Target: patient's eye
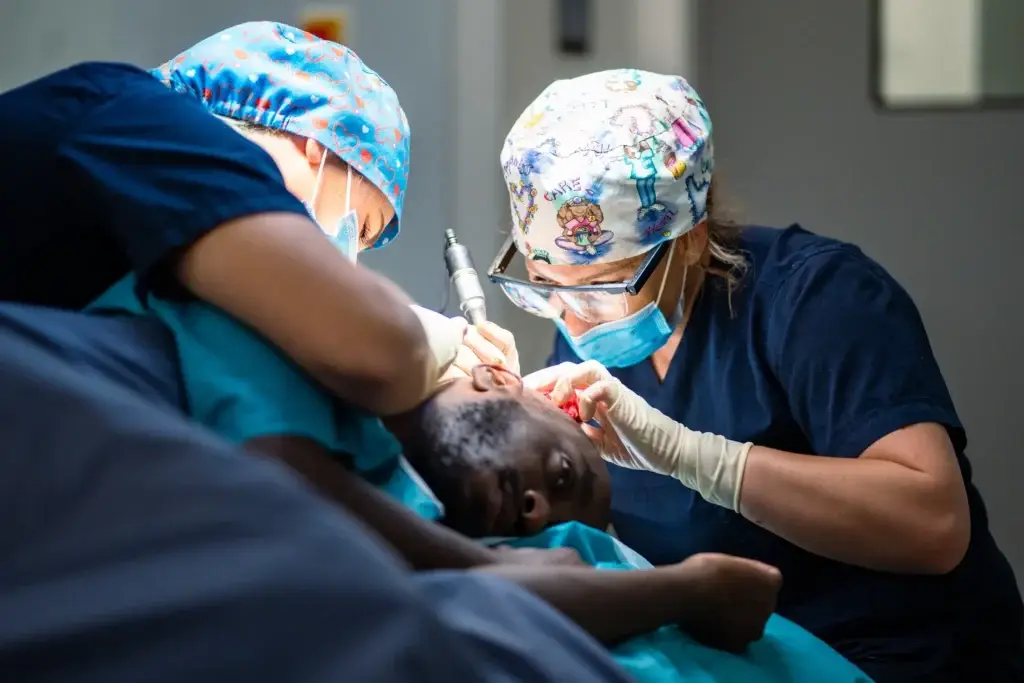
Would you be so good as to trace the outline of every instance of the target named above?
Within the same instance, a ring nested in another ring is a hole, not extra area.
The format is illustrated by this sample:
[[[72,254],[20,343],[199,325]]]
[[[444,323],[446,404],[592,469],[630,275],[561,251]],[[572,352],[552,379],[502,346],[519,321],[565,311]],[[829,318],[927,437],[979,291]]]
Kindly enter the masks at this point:
[[[565,455],[559,457],[558,465],[558,469],[556,474],[555,485],[556,490],[562,491],[571,487],[573,480],[575,474],[570,461]]]

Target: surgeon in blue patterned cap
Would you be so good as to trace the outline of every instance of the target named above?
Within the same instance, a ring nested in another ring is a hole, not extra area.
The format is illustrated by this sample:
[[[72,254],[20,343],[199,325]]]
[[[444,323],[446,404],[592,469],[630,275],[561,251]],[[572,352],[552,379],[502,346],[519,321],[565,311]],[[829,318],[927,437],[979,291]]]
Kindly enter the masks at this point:
[[[348,48],[287,25],[270,22],[251,22],[232,27],[202,41],[152,72],[169,87],[200,100],[211,113],[227,121],[273,156],[290,191],[305,202],[316,222],[353,261],[359,251],[388,245],[398,234],[409,170],[409,124],[393,89]]]
[[[306,204],[307,210],[338,248],[354,262],[359,251],[388,244],[397,234],[408,173],[409,127],[394,91],[349,49],[282,24],[257,21],[227,29],[195,45],[152,73],[175,91],[198,99],[208,111],[263,148],[277,164],[289,190]],[[291,464],[300,460],[292,439],[303,439],[302,449],[314,448],[335,462],[339,460],[422,517],[435,520],[443,513],[440,504],[402,455],[402,448],[377,416],[336,399],[280,353],[267,340],[220,311],[200,303],[151,296],[144,302],[137,299],[133,279],[125,278],[92,304],[92,311],[156,317],[173,333],[190,417],[227,440],[260,452],[273,442],[273,455]],[[467,323],[414,307],[431,342],[442,337],[450,349],[459,343]],[[304,472],[315,487],[327,487],[321,466],[314,472]]]

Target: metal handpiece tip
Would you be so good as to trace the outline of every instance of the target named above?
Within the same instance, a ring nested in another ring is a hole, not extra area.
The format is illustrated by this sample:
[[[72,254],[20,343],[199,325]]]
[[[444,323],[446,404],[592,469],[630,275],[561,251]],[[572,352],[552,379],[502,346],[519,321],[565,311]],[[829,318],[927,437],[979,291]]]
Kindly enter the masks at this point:
[[[469,308],[465,312],[466,317],[469,322],[475,326],[483,324],[487,321],[485,308],[482,306]]]

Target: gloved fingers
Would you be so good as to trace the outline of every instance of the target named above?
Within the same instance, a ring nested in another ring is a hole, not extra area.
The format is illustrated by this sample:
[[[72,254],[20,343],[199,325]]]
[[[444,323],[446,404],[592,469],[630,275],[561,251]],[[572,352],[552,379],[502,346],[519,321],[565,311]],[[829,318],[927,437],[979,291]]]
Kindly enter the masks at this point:
[[[470,327],[467,321],[460,317],[446,318],[445,323],[440,323],[435,330],[428,329],[428,334],[431,338],[431,346],[435,348],[439,363],[439,370],[442,374],[457,361],[459,353],[465,344],[465,338]]]
[[[604,451],[604,443],[605,437],[603,428],[593,426],[589,424],[583,423],[581,427],[584,433],[598,449],[603,455]]]
[[[469,323],[465,318],[458,316],[449,318],[453,328],[453,331],[459,338],[464,339],[470,327]]]
[[[488,321],[474,328],[483,339],[490,343],[499,351],[502,365],[507,369],[516,374],[520,372],[518,353],[514,335],[509,331],[492,322]]]
[[[622,443],[613,429],[593,426],[588,424],[583,424],[581,428],[598,450],[603,459],[613,464],[632,469],[637,469],[637,465],[629,452]]]
[[[463,357],[466,353],[475,360],[475,356],[468,349],[462,348],[459,351],[454,362],[448,368],[439,379],[439,383],[447,382],[454,379],[471,378],[470,372],[462,368],[466,366],[472,367],[472,362]]]
[[[561,405],[570,399],[576,389],[585,389],[602,382],[612,380],[611,375],[605,367],[596,361],[586,361],[577,365],[572,365],[558,377],[548,396],[557,404]]]
[[[472,355],[472,365],[486,364],[497,365],[508,367],[506,355],[503,350],[485,336],[477,326],[471,326],[467,329],[463,343],[463,348],[469,350]],[[472,366],[462,368],[468,372]]]
[[[580,419],[584,421],[592,420],[598,412],[599,406],[611,407],[618,397],[619,382],[613,378],[596,382],[577,394],[580,415]],[[602,411],[602,415],[606,418],[606,412]]]
[[[457,353],[454,361],[442,377],[442,381],[457,378],[468,378],[472,376],[473,368],[480,365],[483,361],[478,357],[478,353],[470,346],[464,340]]]
[[[416,314],[423,328],[436,363],[438,375],[443,375],[455,360],[465,337],[469,322],[459,317],[451,318],[431,310],[413,304],[410,307]]]
[[[524,387],[537,391],[541,393],[548,394],[554,387],[559,378],[568,373],[570,369],[575,368],[577,364],[569,362],[565,362],[560,364],[542,369],[529,374],[522,378]]]

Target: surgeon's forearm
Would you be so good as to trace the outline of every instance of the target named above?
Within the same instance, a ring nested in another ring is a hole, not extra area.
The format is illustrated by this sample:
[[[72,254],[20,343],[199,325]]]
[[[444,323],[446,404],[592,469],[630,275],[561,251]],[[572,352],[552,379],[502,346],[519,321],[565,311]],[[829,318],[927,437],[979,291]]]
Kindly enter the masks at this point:
[[[810,552],[845,563],[883,571],[907,573],[940,574],[952,570],[964,555],[969,541],[969,520],[965,495],[954,491],[944,494],[936,483],[935,477],[894,462],[869,458],[838,458],[807,456],[754,446],[749,455],[740,499],[743,516]],[[963,495],[962,504],[948,502]],[[964,512],[954,512],[961,504]]]
[[[408,305],[412,302],[396,285],[380,275],[350,263],[308,219],[292,214],[259,214],[235,220],[218,227],[189,248],[180,259],[177,271],[181,282],[199,298],[209,302],[257,330],[340,398],[379,415],[406,412],[420,403],[437,381],[437,368],[422,326]]]
[[[595,571],[589,568],[559,567],[537,567],[510,565],[494,565],[477,570],[505,578],[536,594],[575,622],[603,644],[614,645],[632,637],[655,630],[663,626],[677,623],[685,627],[688,609],[697,610],[699,603],[699,577],[695,575],[689,581],[685,575],[686,569],[681,566],[638,571]]]
[[[384,540],[416,570],[453,569],[466,569],[497,561],[497,555],[491,550],[439,525],[423,519],[382,493],[350,471],[332,454],[321,446],[309,440],[295,437],[264,437],[245,443],[246,448],[272,457],[284,463],[303,477],[317,492],[345,509]]]

